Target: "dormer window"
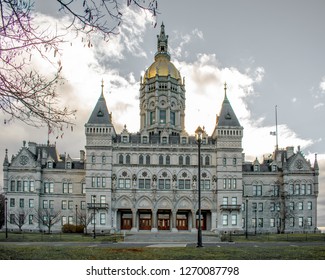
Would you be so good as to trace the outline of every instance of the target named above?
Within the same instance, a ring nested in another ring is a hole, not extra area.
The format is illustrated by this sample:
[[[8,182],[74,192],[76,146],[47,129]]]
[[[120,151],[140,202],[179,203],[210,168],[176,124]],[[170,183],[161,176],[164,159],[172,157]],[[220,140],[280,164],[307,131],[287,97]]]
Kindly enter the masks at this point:
[[[146,144],[148,143],[148,137],[147,136],[143,136],[142,141],[145,145]]]
[[[53,162],[52,161],[48,161],[47,166],[50,170],[51,169],[53,168]]]
[[[277,165],[273,164],[272,167],[271,167],[273,172],[277,171]]]
[[[162,137],[162,144],[167,144],[167,137]]]
[[[129,142],[128,141],[128,136],[123,136],[122,138],[122,142],[125,143]]]
[[[254,165],[254,172],[258,172],[260,168],[259,169],[259,165]]]
[[[66,167],[67,169],[71,169],[72,165],[72,163],[71,162],[67,162]]]

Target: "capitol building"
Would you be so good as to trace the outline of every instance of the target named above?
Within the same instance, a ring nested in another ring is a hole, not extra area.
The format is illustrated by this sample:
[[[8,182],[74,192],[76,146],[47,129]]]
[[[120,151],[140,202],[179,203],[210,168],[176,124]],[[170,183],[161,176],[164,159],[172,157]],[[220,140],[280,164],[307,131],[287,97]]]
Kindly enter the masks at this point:
[[[3,162],[4,192],[7,199],[8,223],[9,230],[17,230],[30,231],[48,230],[47,224],[52,221],[51,232],[61,231],[64,224],[83,224],[90,233],[94,228],[97,233],[128,231],[132,232],[145,231],[157,232],[162,231],[197,231],[200,216],[202,230],[219,232],[314,232],[317,228],[317,200],[319,188],[319,170],[316,154],[313,163],[306,159],[299,147],[275,148],[271,156],[251,162],[245,160],[242,141],[245,128],[241,126],[228,98],[225,84],[223,104],[216,104],[220,109],[216,118],[213,133],[209,135],[203,128],[197,130],[200,141],[200,157],[197,137],[185,131],[186,88],[184,78],[172,62],[168,49],[168,37],[162,24],[157,40],[157,50],[153,62],[141,78],[139,92],[140,128],[137,133],[130,133],[126,127],[119,133],[115,130],[111,112],[103,93],[103,86],[98,92],[98,101],[89,111],[89,119],[85,126],[86,145],[78,159],[72,158],[68,154],[60,154],[55,145],[25,142],[19,151],[9,151],[14,154],[11,158],[7,151]],[[198,214],[200,192],[201,215]]]

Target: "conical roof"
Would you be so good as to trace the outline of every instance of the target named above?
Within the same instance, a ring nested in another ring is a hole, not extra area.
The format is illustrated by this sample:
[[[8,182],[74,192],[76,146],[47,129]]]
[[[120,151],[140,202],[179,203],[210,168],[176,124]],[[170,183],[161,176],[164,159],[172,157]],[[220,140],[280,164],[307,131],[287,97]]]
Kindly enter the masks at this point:
[[[227,97],[226,90],[226,85],[225,88],[225,95],[224,99],[219,116],[217,126],[220,127],[241,127],[241,126]]]

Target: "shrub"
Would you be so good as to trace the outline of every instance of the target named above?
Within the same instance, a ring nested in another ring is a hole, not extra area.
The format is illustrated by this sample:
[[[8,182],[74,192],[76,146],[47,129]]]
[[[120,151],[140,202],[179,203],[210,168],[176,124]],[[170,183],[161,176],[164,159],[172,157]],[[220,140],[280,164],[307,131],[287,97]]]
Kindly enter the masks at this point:
[[[83,233],[84,231],[84,225],[77,225],[77,226],[73,224],[64,224],[62,227],[62,232],[65,233]]]

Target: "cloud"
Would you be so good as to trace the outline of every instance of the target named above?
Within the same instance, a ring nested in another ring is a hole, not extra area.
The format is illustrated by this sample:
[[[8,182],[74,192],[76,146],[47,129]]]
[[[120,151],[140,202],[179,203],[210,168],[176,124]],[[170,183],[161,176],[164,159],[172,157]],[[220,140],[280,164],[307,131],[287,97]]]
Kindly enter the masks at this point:
[[[315,109],[317,109],[324,106],[324,103],[319,103],[315,105],[312,107]]]
[[[322,79],[322,81],[320,83],[319,87],[324,94],[325,92],[325,75]]]

